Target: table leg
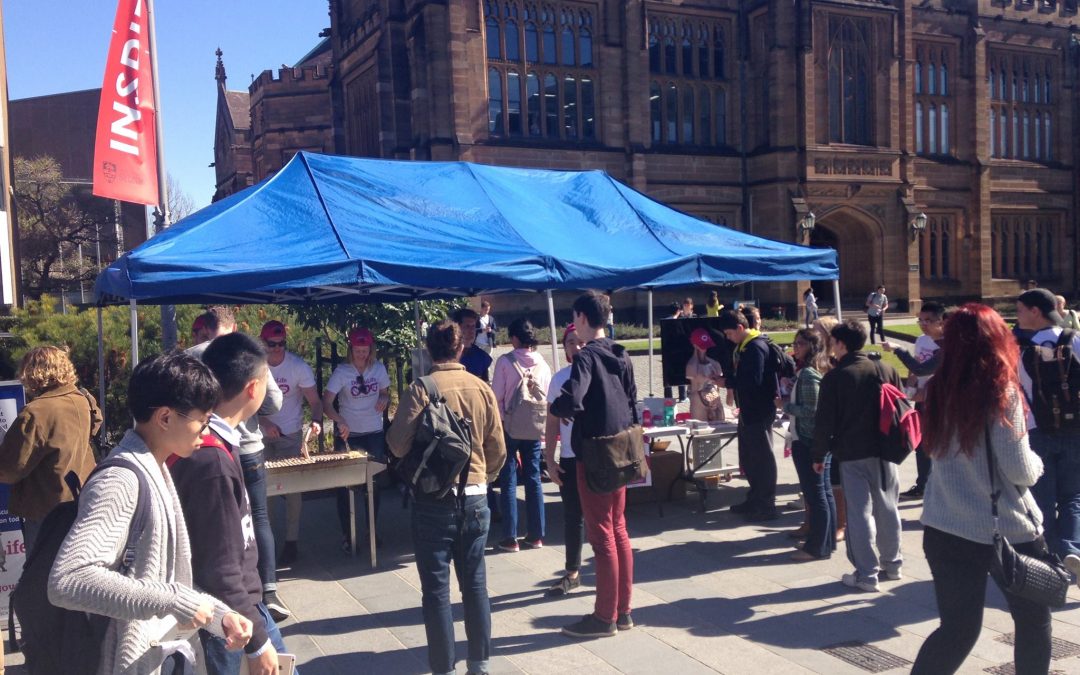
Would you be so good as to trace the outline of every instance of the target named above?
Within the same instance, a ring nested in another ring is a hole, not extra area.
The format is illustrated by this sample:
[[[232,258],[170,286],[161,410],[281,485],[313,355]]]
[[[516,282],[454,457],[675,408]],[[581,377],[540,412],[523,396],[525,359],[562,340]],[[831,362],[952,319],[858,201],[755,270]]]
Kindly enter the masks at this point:
[[[367,496],[368,526],[371,567],[376,567],[376,537],[375,518],[374,499],[373,478],[370,469],[370,464],[368,464],[365,471],[366,475]]]
[[[350,527],[351,552],[353,557],[356,557],[357,553],[356,515],[355,490],[352,486],[345,488],[348,492]]]

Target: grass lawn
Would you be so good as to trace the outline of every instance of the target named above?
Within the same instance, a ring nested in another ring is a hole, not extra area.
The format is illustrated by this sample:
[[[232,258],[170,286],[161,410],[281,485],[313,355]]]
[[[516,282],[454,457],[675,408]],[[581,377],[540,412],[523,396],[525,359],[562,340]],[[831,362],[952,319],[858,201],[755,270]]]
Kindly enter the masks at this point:
[[[889,325],[885,326],[886,334],[893,332],[909,336],[914,339],[923,334],[918,324],[903,324],[901,325]]]

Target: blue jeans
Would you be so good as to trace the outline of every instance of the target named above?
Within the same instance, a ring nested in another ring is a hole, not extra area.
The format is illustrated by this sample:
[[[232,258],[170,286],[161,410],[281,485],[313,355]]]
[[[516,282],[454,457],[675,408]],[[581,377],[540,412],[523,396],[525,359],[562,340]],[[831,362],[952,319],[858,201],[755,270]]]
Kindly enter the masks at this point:
[[[491,609],[486,586],[485,549],[490,523],[490,514],[484,494],[465,497],[463,510],[459,509],[459,501],[452,494],[440,501],[428,495],[417,495],[412,507],[412,532],[416,563],[422,590],[422,610],[428,644],[429,667],[433,673],[449,673],[454,671],[456,664],[453,618],[451,609],[449,568],[452,561],[462,595],[465,627],[468,645],[467,668],[471,673],[486,673],[491,652]]]
[[[245,484],[249,500],[258,554],[258,569],[264,592],[277,591],[276,576],[275,543],[268,512],[266,490],[266,474],[264,458],[264,452],[260,450],[255,453],[239,455]]]
[[[828,557],[836,547],[835,534],[837,520],[835,503],[829,478],[831,462],[831,455],[827,455],[824,462],[824,471],[820,474],[814,471],[811,446],[800,440],[795,440],[792,445],[792,458],[799,478],[801,490],[806,501],[806,514],[809,530],[803,550],[819,558]]]
[[[499,476],[503,537],[506,540],[517,538],[518,505],[517,500],[517,463],[514,458],[520,453],[524,472],[527,519],[527,539],[534,541],[545,537],[545,515],[541,477],[541,446],[540,441],[512,439],[506,436],[507,458]]]
[[[208,675],[236,675],[239,671],[241,664],[241,659],[247,658],[243,650],[233,651],[227,650],[225,640],[204,631],[200,631],[199,635],[205,654]],[[278,653],[287,653],[280,630],[261,601],[257,606],[258,611],[265,621],[269,638],[271,643]],[[294,673],[299,674],[298,669],[294,669]]]
[[[1063,433],[1053,434],[1041,431],[1037,428],[1029,432],[1029,444],[1044,462],[1044,472],[1032,489],[1032,494],[1043,515],[1044,535],[1051,550],[1059,555],[1080,554],[1080,435],[1073,433]]]

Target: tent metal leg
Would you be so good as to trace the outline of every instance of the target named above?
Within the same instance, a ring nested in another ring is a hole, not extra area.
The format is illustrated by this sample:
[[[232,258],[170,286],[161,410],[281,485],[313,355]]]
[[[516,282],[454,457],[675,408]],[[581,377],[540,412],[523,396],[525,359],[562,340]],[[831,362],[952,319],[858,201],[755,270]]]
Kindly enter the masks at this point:
[[[138,329],[138,317],[136,300],[131,299],[129,303],[130,311],[131,352],[132,369],[138,364],[139,360]]]
[[[559,370],[558,343],[557,326],[555,320],[553,297],[551,290],[546,290],[549,324],[551,336],[552,360],[552,372]]]
[[[841,301],[839,280],[837,279],[832,282],[833,289],[834,301],[836,309],[836,317],[838,321],[842,321]]]
[[[106,394],[104,349],[103,334],[103,308],[98,305],[96,320],[97,320],[98,346],[97,350],[98,362],[98,403],[99,407],[102,412],[102,424],[100,430],[99,435],[103,436],[106,426],[105,414],[106,409],[105,398]]]
[[[654,324],[653,309],[653,293],[652,289],[648,289],[647,294],[647,311],[648,333],[648,364],[649,394],[650,398],[654,396],[653,385],[653,363],[654,351],[653,328]]]
[[[419,300],[414,298],[413,305],[414,323],[416,338],[416,346],[418,349],[422,347],[423,343],[423,337],[421,333],[421,326]]]

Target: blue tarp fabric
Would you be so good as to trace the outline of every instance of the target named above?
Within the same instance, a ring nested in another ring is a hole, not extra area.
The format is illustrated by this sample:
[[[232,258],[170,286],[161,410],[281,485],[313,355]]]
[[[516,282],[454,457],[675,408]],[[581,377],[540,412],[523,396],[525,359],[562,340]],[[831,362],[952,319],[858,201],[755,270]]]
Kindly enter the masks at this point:
[[[368,302],[516,291],[653,288],[709,283],[834,279],[839,276],[835,252],[774,241],[721,227],[671,209],[597,171],[573,172],[519,169],[462,163],[391,161],[300,153],[271,178],[191,215],[117,260],[99,275],[94,300],[103,305],[134,299],[141,303],[286,302]]]

